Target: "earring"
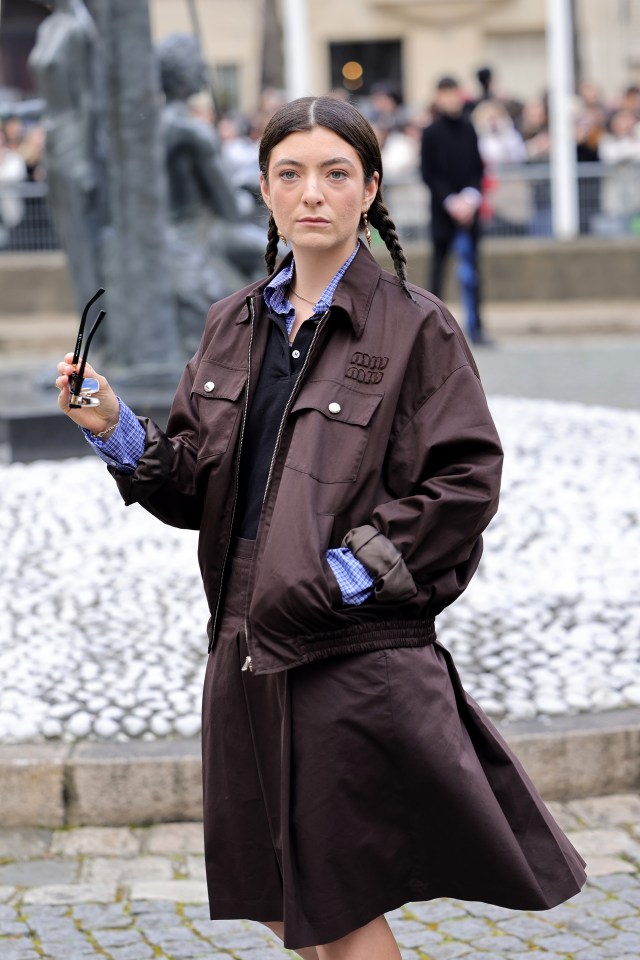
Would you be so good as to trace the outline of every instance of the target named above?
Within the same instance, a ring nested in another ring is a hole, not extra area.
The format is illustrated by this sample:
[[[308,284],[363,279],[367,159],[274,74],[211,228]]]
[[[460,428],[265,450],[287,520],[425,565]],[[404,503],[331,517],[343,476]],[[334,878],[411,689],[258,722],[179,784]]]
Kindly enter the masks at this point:
[[[364,224],[365,239],[366,239],[369,249],[371,249],[371,243],[372,237],[368,221],[367,211],[364,211],[362,215]]]
[[[287,240],[285,236],[278,229],[278,238],[283,245],[287,247]]]

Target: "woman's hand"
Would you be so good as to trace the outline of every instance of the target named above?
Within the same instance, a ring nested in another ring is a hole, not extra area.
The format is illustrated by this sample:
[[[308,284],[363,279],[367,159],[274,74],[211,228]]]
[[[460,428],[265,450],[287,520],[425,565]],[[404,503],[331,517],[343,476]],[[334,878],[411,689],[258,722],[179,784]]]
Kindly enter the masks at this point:
[[[95,372],[89,363],[86,364],[84,377],[94,377],[99,382],[99,392],[95,395],[100,401],[100,405],[95,407],[82,407],[74,408],[70,407],[69,375],[76,371],[72,364],[73,354],[69,352],[57,366],[58,376],[55,383],[59,390],[58,405],[63,412],[79,425],[95,434],[101,433],[117,425],[120,415],[119,401],[113,390],[106,379]]]

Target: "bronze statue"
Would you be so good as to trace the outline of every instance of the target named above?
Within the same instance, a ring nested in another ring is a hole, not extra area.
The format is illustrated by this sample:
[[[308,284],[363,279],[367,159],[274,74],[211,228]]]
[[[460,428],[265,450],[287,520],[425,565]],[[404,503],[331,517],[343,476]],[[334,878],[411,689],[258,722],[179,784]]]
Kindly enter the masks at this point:
[[[211,303],[236,291],[248,282],[261,276],[264,268],[265,231],[247,220],[245,210],[254,203],[248,193],[244,192],[245,204],[234,188],[222,160],[219,138],[213,126],[189,112],[188,98],[206,87],[206,69],[197,40],[189,35],[172,35],[157,45],[162,87],[166,97],[162,123],[168,179],[170,219],[170,257],[174,290],[178,300],[179,323],[181,339],[193,353],[200,339],[204,319]]]
[[[211,303],[225,297],[262,275],[265,231],[247,218],[256,207],[249,193],[235,190],[223,165],[218,135],[211,124],[191,114],[187,100],[206,86],[205,67],[196,38],[177,35],[165,40],[153,51],[147,0],[54,0],[52,14],[40,25],[30,64],[45,103],[46,157],[50,207],[68,257],[78,312],[102,284],[106,289],[110,320],[98,346],[117,381],[157,387],[174,382],[183,359],[197,348]],[[160,78],[167,102],[162,106]]]
[[[52,13],[38,28],[36,44],[29,59],[29,65],[35,77],[41,95],[47,103],[44,125],[46,133],[45,158],[49,190],[49,203],[60,237],[69,259],[73,289],[78,310],[94,294],[99,282],[98,254],[101,201],[99,192],[102,188],[96,172],[96,122],[93,97],[93,77],[97,36],[94,22],[82,0],[55,0]]]

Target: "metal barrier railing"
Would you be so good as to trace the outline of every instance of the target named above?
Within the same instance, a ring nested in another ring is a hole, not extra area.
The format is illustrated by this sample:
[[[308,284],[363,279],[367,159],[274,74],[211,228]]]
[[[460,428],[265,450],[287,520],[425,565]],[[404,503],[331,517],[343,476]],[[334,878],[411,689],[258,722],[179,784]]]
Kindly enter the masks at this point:
[[[552,236],[550,168],[548,164],[513,164],[489,170],[485,178],[483,203],[481,212],[484,235],[496,237]],[[640,164],[607,165],[600,163],[579,163],[578,170],[579,229],[581,235],[593,234],[603,236],[640,235]],[[414,175],[405,175],[401,178],[385,176],[385,199],[402,240],[423,240],[429,237],[429,193],[416,171]]]
[[[483,233],[489,237],[552,236],[550,168],[548,164],[514,164],[488,171],[486,178],[482,215]],[[579,226],[581,235],[619,236],[640,235],[640,164],[607,165],[600,163],[579,163],[578,171]],[[46,182],[9,184],[0,182],[0,251],[37,251],[58,249],[60,245],[48,208]],[[385,176],[385,200],[403,241],[427,240],[429,235],[429,213],[428,192],[417,172],[399,177]]]
[[[50,215],[47,199],[48,189],[46,182],[0,183],[0,253],[21,251],[28,252],[59,249],[60,245],[54,225]]]

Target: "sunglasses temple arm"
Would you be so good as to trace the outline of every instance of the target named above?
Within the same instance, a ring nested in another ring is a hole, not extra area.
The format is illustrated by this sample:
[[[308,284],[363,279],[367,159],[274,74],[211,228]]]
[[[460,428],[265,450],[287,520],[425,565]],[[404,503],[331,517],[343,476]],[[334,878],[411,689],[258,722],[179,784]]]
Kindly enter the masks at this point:
[[[88,302],[83,311],[79,328],[72,362],[74,366],[78,363],[80,357],[80,353],[84,332],[89,311],[95,302],[105,293],[105,289],[100,287],[96,293]]]
[[[106,313],[103,309],[99,314],[90,331],[87,337],[81,363],[77,375],[78,390],[81,390],[89,350],[93,337],[102,321],[106,315]]]

